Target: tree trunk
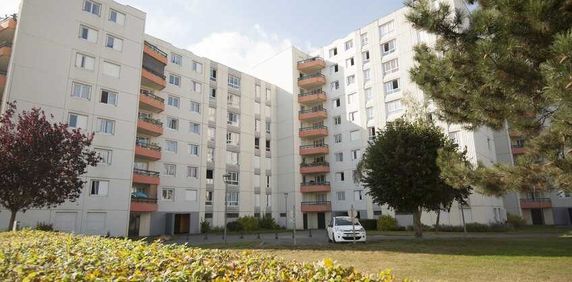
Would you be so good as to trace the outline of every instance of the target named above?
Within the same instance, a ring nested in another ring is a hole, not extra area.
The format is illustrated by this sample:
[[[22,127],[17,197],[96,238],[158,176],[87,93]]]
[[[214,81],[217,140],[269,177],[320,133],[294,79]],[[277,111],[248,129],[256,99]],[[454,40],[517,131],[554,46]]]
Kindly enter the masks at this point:
[[[17,212],[16,210],[11,210],[11,214],[9,224],[9,229],[7,230],[12,231],[14,226]]]
[[[413,214],[413,219],[415,235],[416,238],[422,238],[422,232],[421,213],[421,209],[418,208]]]
[[[435,231],[437,232],[439,231],[440,215],[440,210],[438,210],[437,213],[437,217],[435,227]]]

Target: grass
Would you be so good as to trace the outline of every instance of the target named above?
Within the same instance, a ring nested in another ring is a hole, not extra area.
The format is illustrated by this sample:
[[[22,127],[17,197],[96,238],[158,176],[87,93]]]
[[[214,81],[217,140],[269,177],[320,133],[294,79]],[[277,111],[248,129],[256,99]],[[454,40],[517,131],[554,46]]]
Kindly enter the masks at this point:
[[[560,234],[548,237],[541,236],[502,238],[441,238],[417,240],[405,239],[394,239],[355,245],[350,244],[314,246],[261,246],[256,243],[238,243],[230,246],[237,249],[250,249],[284,258],[301,262],[310,262],[330,258],[345,266],[354,266],[359,272],[374,273],[390,268],[398,278],[408,278],[425,281],[570,281],[572,277],[572,238],[569,230],[560,230]]]

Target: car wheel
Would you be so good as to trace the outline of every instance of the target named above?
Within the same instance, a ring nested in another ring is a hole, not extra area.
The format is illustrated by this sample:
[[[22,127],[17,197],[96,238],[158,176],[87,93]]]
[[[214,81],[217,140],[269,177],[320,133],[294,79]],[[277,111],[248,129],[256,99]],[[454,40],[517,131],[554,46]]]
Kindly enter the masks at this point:
[[[335,239],[335,234],[332,234],[332,241],[333,243],[337,243]]]

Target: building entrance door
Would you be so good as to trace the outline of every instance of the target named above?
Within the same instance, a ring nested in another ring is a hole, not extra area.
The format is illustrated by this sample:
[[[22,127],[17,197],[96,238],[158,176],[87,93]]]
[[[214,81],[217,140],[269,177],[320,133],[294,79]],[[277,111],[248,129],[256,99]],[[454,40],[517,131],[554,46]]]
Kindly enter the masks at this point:
[[[307,213],[303,213],[303,228],[304,230],[308,229],[308,217]]]
[[[544,224],[543,216],[542,211],[541,209],[531,209],[531,216],[533,225],[540,225]]]
[[[317,214],[318,220],[318,229],[324,229],[326,228],[325,213],[319,213]]]
[[[177,234],[185,234],[189,233],[190,227],[190,215],[188,214],[176,214],[175,216],[174,233]]]
[[[132,237],[135,236],[139,236],[140,216],[139,214],[134,213],[130,213],[129,222],[128,236]]]

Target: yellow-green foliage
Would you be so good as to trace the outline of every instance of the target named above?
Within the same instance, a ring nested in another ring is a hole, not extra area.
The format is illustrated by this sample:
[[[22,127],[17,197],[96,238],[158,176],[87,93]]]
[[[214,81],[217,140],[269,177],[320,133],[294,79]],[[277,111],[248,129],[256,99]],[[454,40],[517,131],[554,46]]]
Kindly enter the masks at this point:
[[[179,245],[165,245],[159,242],[149,243],[124,239],[109,239],[93,236],[82,236],[51,232],[25,230],[17,232],[5,232],[0,234],[0,281],[7,281],[124,281],[203,281],[207,280],[224,281],[392,281],[395,279],[388,270],[375,276],[364,275],[351,268],[341,267],[329,259],[315,264],[303,264],[290,262],[274,257],[257,254],[247,251],[208,250]]]

